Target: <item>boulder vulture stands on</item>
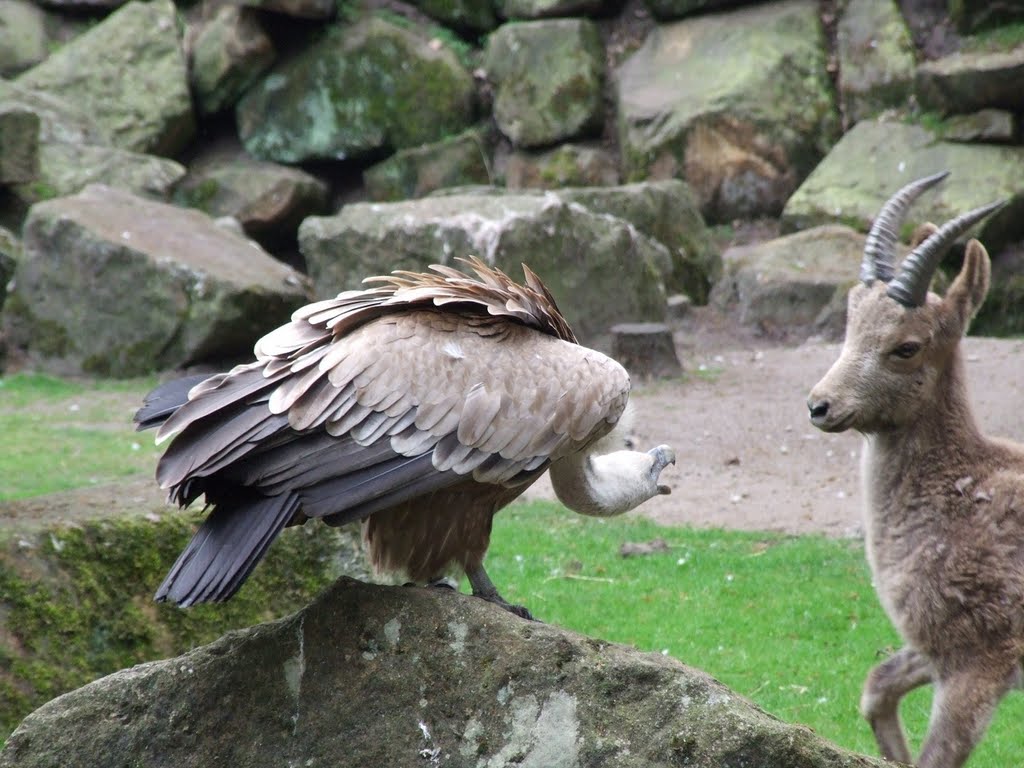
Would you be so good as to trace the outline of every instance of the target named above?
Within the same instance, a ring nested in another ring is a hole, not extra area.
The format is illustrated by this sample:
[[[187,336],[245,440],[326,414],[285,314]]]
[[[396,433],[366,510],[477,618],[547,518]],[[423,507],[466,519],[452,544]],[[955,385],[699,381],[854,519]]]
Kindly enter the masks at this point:
[[[183,605],[226,600],[235,593],[284,527],[319,517],[332,526],[360,520],[372,563],[380,570],[401,571],[420,583],[440,579],[453,567],[464,569],[476,595],[528,616],[502,599],[483,568],[494,513],[517,497],[547,469],[560,501],[578,513],[602,516],[621,514],[669,488],[658,483],[660,471],[675,458],[668,445],[643,452],[624,450],[601,454],[598,441],[610,432],[626,408],[630,385],[626,370],[608,357],[579,345],[544,284],[524,265],[525,286],[476,259],[468,260],[475,277],[448,267],[432,266],[434,274],[401,272],[369,279],[380,286],[348,293],[298,309],[290,322],[262,338],[255,346],[256,361],[222,374],[173,381],[152,391],[135,417],[140,429],[158,426],[157,442],[171,441],[158,466],[156,478],[182,508],[203,495],[212,510],[159,588],[155,598]]]

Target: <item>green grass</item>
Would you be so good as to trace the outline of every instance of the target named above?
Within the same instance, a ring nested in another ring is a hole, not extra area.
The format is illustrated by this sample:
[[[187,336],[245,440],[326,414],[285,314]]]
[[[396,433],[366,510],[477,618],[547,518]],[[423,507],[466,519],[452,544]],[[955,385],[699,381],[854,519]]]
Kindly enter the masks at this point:
[[[20,374],[0,379],[0,501],[11,500],[110,481],[142,473],[152,473],[158,455],[150,433],[135,434],[131,420],[133,410],[140,405],[143,394],[154,386],[154,378],[103,382],[66,380],[37,374]]]
[[[606,520],[581,518],[551,504],[539,503],[512,507],[497,515],[487,569],[507,600],[527,605],[539,619],[589,635],[668,655],[705,671],[785,721],[806,724],[826,738],[855,751],[877,754],[873,736],[857,710],[862,682],[869,668],[900,642],[873,594],[860,541],[661,527],[639,517]],[[972,768],[1017,765],[1024,742],[1019,726],[1024,714],[1024,697],[1016,692],[1003,701],[990,731],[968,765]],[[930,688],[908,695],[902,710],[912,744],[917,744],[927,729]],[[617,553],[623,541],[649,541],[659,538],[669,543],[668,551],[624,559]]]

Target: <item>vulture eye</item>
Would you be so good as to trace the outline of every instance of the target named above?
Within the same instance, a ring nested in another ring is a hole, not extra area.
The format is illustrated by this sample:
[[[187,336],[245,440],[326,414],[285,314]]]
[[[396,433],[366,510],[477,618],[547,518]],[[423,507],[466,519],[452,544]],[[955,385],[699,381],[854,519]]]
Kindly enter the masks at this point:
[[[909,359],[915,356],[920,351],[922,346],[921,343],[913,341],[908,341],[899,345],[893,350],[891,354],[896,357],[903,359]]]

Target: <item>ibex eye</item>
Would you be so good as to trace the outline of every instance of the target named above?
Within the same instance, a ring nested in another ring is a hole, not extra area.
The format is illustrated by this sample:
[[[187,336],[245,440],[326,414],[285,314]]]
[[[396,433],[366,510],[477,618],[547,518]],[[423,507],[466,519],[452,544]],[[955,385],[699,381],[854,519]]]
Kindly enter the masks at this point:
[[[893,351],[892,354],[902,359],[909,359],[918,353],[921,348],[921,344],[917,342],[905,342],[896,347]]]

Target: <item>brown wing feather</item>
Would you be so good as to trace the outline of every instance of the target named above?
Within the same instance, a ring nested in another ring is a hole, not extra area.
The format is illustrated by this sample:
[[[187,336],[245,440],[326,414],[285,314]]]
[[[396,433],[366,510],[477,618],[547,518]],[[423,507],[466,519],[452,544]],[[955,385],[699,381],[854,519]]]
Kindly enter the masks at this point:
[[[291,321],[256,343],[257,361],[192,387],[188,401],[166,419],[157,438],[173,440],[157,471],[164,487],[183,505],[204,492],[213,505],[234,504],[232,513],[216,519],[224,541],[250,542],[259,551],[232,554],[231,578],[200,574],[206,569],[223,569],[225,554],[212,555],[208,544],[187,570],[189,584],[165,583],[162,595],[189,595],[189,599],[222,599],[236,589],[290,514],[295,522],[314,515],[338,523],[430,498],[449,498],[445,488],[458,486],[457,498],[479,491],[484,508],[517,496],[553,460],[583,448],[606,433],[621,415],[629,392],[629,377],[615,361],[579,345],[544,285],[525,267],[526,285],[516,284],[501,272],[473,259],[466,261],[475,277],[441,266],[428,274],[400,273],[373,279],[384,285],[361,291],[350,291],[296,311]],[[254,513],[274,516],[263,524],[264,536],[233,535],[233,526],[246,525],[245,509],[229,499],[252,497]],[[267,506],[258,499],[287,495],[289,502]]]

